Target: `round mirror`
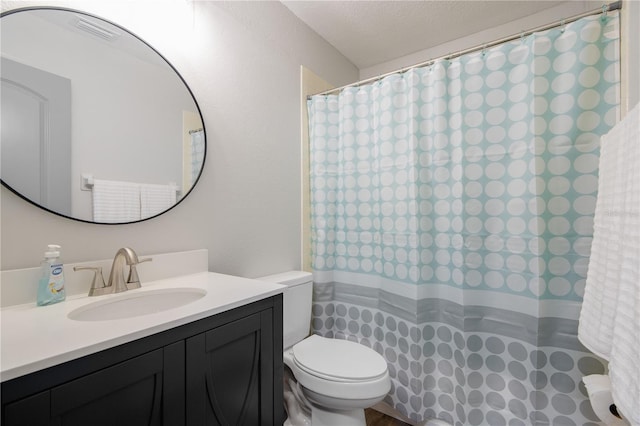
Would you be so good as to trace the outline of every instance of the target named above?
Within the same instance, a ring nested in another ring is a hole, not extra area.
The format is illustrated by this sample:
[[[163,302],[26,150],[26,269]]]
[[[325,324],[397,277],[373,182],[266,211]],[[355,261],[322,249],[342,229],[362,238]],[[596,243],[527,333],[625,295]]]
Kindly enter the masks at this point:
[[[28,201],[50,212],[81,221],[99,223],[129,223],[147,219],[165,212],[184,199],[197,182],[204,164],[206,148],[203,120],[198,106],[188,86],[174,68],[152,47],[120,26],[79,11],[56,8],[27,8],[9,11],[1,15],[1,158],[0,172],[3,185]]]

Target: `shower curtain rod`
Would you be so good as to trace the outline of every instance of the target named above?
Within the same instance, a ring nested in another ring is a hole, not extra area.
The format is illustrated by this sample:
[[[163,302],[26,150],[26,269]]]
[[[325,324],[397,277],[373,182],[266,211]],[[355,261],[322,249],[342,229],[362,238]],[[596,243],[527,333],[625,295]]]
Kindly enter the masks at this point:
[[[402,68],[383,74],[349,84],[312,95],[306,96],[309,100],[312,96],[327,95],[338,92],[350,87],[356,87],[383,79],[383,78],[391,75],[405,72],[412,69],[427,66],[441,60],[452,59],[467,54],[482,50],[525,37],[533,33],[547,30],[573,22],[585,17],[607,12],[622,9],[622,0],[619,0],[608,4],[604,4],[601,8],[589,11],[549,24],[530,29],[519,33],[486,43],[435,58]]]

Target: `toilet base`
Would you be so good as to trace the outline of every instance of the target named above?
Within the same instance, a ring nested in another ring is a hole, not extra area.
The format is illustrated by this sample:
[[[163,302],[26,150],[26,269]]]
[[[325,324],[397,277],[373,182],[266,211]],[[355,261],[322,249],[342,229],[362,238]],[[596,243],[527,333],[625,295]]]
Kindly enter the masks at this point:
[[[363,409],[332,411],[312,405],[311,426],[334,426],[338,425],[343,426],[366,426],[365,414]]]
[[[284,396],[285,408],[287,415],[287,419],[284,424],[284,426],[311,426],[311,413],[310,404],[306,399],[302,393],[297,382],[296,382],[290,369],[285,366],[283,388],[284,386]]]
[[[285,366],[284,379],[284,396],[286,412],[288,417],[283,426],[366,426],[364,408],[374,404],[381,399],[360,401],[360,405],[346,405],[344,410],[340,409],[330,409],[312,402],[307,398],[299,385],[295,380],[289,367]],[[323,396],[306,390],[306,393],[310,393],[317,400],[331,403],[334,407],[338,401]]]
[[[304,414],[302,410],[292,411],[289,405],[288,416],[283,426],[334,426],[338,425],[343,426],[366,426],[364,409],[360,409],[339,411],[332,411],[314,406],[310,404],[312,413],[310,416]]]

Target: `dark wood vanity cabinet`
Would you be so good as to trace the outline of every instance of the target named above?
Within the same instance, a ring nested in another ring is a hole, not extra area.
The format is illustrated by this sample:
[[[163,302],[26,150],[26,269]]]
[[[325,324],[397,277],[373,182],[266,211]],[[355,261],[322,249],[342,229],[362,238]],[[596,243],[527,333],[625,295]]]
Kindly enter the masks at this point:
[[[170,384],[164,381],[164,349],[159,349],[70,381],[40,393],[33,397],[29,397],[4,405],[4,425],[29,425],[102,426],[126,424],[137,425],[162,425],[164,418],[162,410],[164,396],[163,387]]]
[[[279,425],[283,424],[282,383],[282,295],[272,297],[94,354],[2,383],[2,424],[6,426],[38,426],[42,425],[71,426],[93,426],[164,425],[168,426],[241,425]]]
[[[263,420],[273,416],[274,404],[273,383],[269,378],[274,376],[274,364],[272,355],[274,351],[273,332],[268,312],[260,312],[187,339],[186,344],[187,361],[186,376],[186,401],[187,425],[257,425],[266,424]]]

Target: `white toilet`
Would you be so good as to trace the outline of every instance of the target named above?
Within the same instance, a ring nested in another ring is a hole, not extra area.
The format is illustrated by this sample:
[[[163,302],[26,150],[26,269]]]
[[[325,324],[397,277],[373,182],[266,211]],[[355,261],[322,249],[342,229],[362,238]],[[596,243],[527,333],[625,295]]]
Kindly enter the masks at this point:
[[[383,357],[373,350],[363,345],[345,340],[325,338],[317,335],[309,335],[312,301],[312,274],[307,272],[292,271],[258,278],[260,280],[279,283],[287,286],[283,294],[284,364],[290,368],[296,380],[290,393],[285,395],[289,417],[285,425],[298,426],[308,424],[315,426],[365,426],[364,409],[381,401],[388,393],[391,385],[386,362]]]

